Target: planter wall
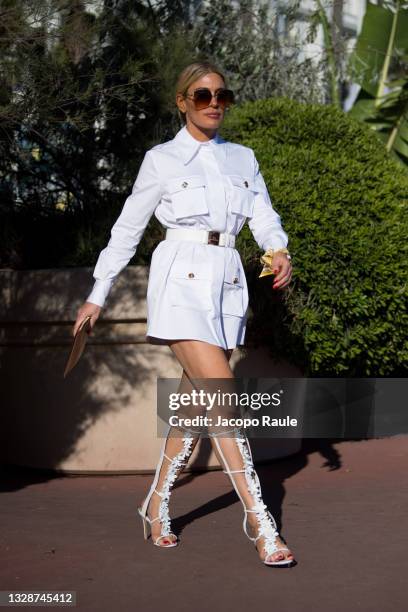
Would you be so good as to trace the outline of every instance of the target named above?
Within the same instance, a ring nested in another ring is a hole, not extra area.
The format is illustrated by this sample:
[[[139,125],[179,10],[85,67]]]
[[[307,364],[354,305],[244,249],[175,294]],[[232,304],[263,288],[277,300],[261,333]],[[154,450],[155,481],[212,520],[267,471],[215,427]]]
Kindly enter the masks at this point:
[[[2,461],[9,464],[74,473],[149,472],[155,469],[162,443],[156,434],[156,382],[158,377],[180,378],[182,369],[167,346],[152,345],[145,342],[146,320],[146,294],[148,269],[142,266],[128,266],[118,278],[79,363],[65,380],[63,372],[72,339],[70,334],[77,310],[90,291],[93,281],[91,268],[20,271],[0,270],[1,297],[0,316],[1,358],[0,381],[2,390],[3,420],[1,431]],[[267,358],[265,349],[248,350],[247,356],[237,348],[230,363],[237,376],[272,377],[276,376],[299,377],[301,373],[287,364],[276,365]],[[254,439],[252,445],[255,461],[263,461],[286,456],[300,450],[301,439]],[[187,469],[198,470],[219,468],[208,439],[202,438],[196,448]]]

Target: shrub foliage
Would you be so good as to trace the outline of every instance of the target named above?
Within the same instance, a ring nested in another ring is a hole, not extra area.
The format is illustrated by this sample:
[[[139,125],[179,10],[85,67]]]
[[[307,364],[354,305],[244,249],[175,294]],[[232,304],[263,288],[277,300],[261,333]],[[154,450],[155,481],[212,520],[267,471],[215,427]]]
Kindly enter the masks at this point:
[[[268,277],[258,280],[260,252],[247,226],[240,233],[238,245],[248,271],[253,315],[248,329],[253,338],[266,340],[275,355],[285,356],[298,364],[307,375],[375,376],[406,375],[408,363],[408,315],[407,311],[408,283],[408,177],[404,169],[390,157],[376,135],[365,126],[332,106],[308,105],[283,98],[250,102],[231,110],[221,131],[225,138],[252,147],[257,157],[273,203],[289,236],[289,247],[292,257],[293,275],[291,284],[277,300]]]

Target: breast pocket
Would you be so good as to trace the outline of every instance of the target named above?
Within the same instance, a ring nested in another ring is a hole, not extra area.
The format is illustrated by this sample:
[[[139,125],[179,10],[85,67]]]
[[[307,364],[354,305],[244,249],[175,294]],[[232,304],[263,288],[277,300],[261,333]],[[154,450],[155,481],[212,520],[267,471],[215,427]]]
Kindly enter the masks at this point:
[[[255,197],[257,190],[253,180],[249,177],[238,175],[228,175],[232,185],[231,190],[231,200],[230,209],[232,213],[245,217],[250,218],[253,216]]]
[[[168,285],[169,299],[172,306],[201,311],[207,311],[212,309],[211,292],[211,280],[212,278],[210,265],[204,262],[200,263],[192,263],[181,261],[175,261],[171,267],[168,277]]]
[[[228,264],[224,278],[222,300],[222,314],[242,317],[245,313],[247,305],[246,294],[246,288],[240,267],[235,264]]]
[[[174,216],[177,220],[183,218],[208,214],[209,211],[206,196],[206,188],[204,179],[198,175],[192,176],[182,177],[175,179],[169,179],[166,184],[167,190],[171,200],[171,205]]]

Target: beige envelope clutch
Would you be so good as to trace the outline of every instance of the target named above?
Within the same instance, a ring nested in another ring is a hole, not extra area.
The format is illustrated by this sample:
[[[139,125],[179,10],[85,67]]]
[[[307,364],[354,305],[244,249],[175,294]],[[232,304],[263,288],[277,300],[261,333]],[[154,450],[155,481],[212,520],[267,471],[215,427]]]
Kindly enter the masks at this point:
[[[88,337],[88,333],[91,329],[91,323],[90,325],[91,316],[87,316],[82,322],[79,327],[74,338],[70,353],[66,364],[64,372],[64,378],[73,368],[79,360],[83,352]]]

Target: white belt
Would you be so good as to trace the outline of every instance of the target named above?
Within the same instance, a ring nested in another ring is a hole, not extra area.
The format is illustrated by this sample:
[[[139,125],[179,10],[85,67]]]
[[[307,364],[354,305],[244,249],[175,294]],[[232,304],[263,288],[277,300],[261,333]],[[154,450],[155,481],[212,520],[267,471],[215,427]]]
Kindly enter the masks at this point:
[[[221,246],[234,247],[235,245],[235,235],[227,233],[221,233],[216,231],[196,229],[180,228],[167,228],[165,238],[167,240],[183,240],[196,241],[205,244],[209,244]]]

